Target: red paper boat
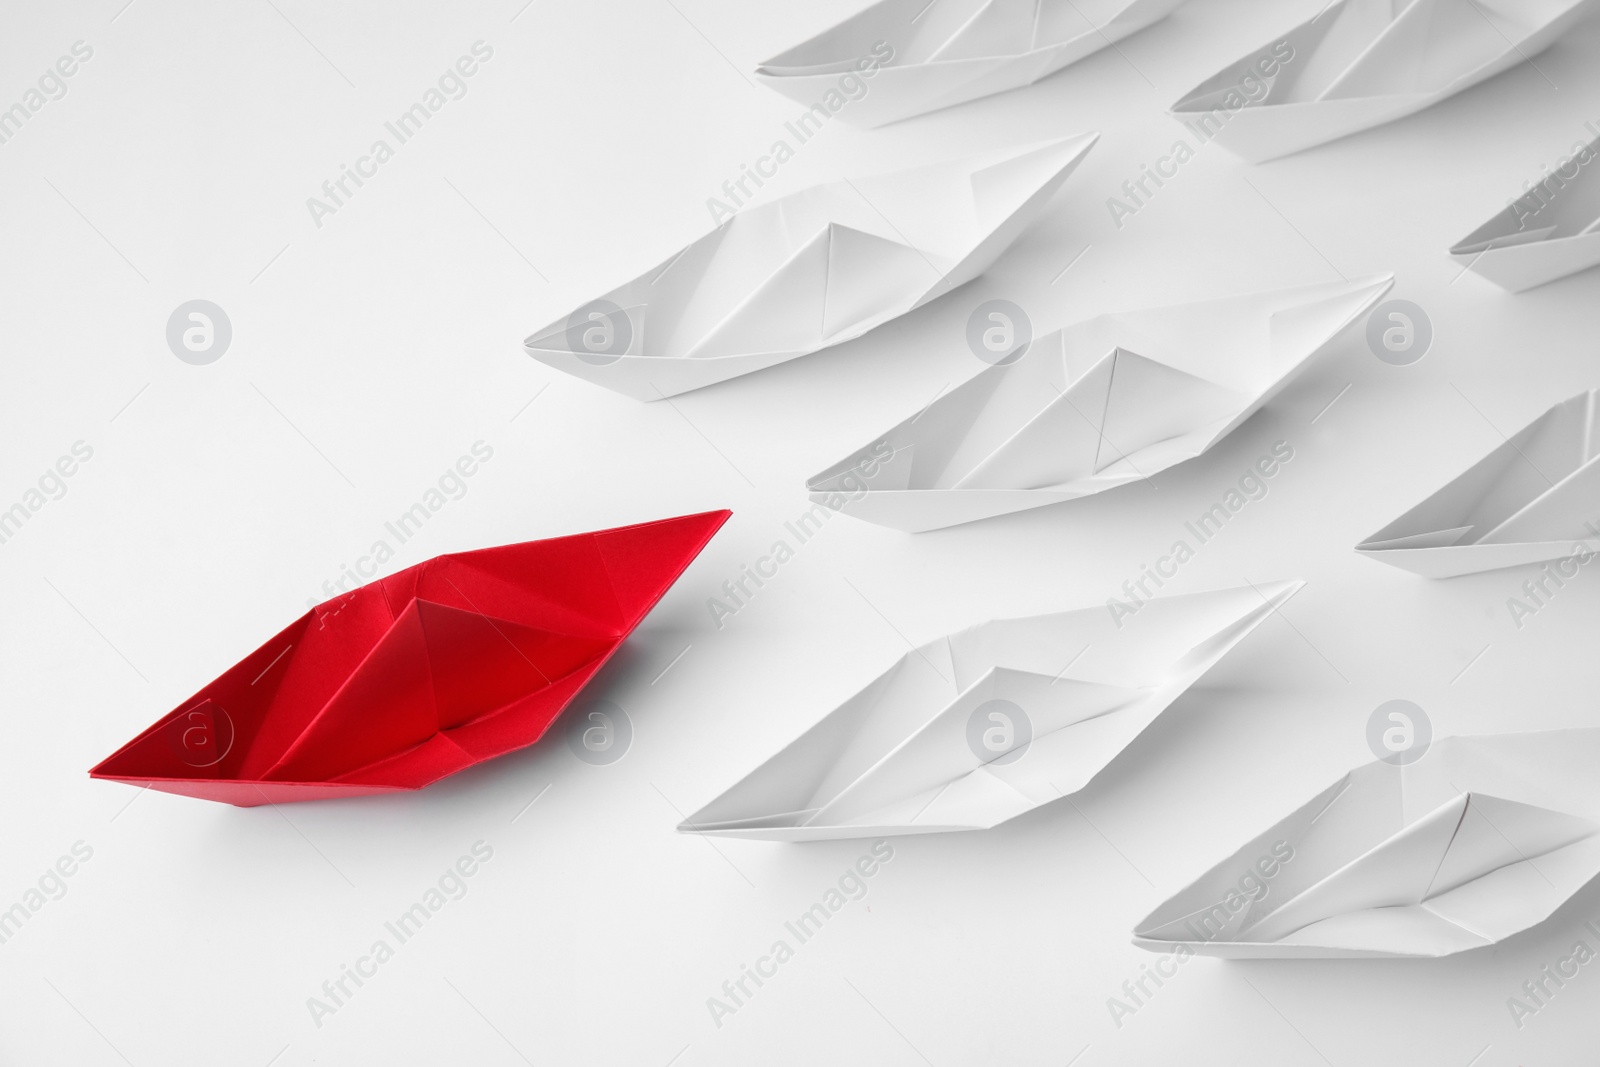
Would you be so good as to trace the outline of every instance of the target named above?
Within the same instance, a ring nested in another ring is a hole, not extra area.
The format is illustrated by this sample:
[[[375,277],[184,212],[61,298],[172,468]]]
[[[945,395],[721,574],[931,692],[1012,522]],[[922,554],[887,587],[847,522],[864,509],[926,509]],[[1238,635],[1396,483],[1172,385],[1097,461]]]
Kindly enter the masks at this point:
[[[91,771],[90,776],[243,806],[419,789],[459,770],[534,743],[622,643],[732,513],[723,510],[584,534],[439,556],[317,606]]]

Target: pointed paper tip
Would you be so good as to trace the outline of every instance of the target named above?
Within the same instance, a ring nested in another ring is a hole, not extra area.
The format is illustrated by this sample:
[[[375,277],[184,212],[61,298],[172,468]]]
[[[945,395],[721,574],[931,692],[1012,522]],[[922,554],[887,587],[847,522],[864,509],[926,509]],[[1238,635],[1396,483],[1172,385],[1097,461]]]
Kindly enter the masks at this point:
[[[709,511],[680,516],[675,519],[663,520],[671,522],[678,521],[687,522],[693,520],[703,520],[708,527],[710,533],[716,532],[733,516],[731,509],[718,509]]]
[[[1287,578],[1259,585],[1254,588],[1276,606],[1283,604],[1301,591],[1307,584],[1306,580],[1298,578]]]
[[[1360,288],[1378,289],[1380,294],[1387,291],[1393,287],[1396,276],[1393,271],[1378,273],[1355,279],[1353,285]]]
[[[707,511],[666,517],[658,520],[652,520],[632,525],[640,527],[671,525],[688,527],[692,526],[703,527],[708,538],[720,529],[732,516],[733,512],[729,509],[717,509]],[[631,527],[622,527],[618,530],[627,529]]]
[[[1054,147],[1074,148],[1078,156],[1085,154],[1100,140],[1102,135],[1099,131],[1092,130],[1086,132],[1061,138],[1047,143]]]

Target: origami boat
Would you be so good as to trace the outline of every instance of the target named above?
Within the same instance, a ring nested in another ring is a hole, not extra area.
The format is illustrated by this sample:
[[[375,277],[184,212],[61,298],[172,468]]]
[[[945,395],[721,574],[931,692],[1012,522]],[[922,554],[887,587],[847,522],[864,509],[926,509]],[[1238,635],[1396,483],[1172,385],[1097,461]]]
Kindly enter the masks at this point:
[[[1308,21],[1206,80],[1171,107],[1172,114],[1249,161],[1257,162],[1287,155],[1413,114],[1527,60],[1549,47],[1568,29],[1595,11],[1598,0],[1334,0]]]
[[[1016,361],[993,365],[807,482],[813,501],[867,521],[911,532],[924,531],[1079,498],[1145,478],[1205,452],[1270,400],[1351,323],[1368,311],[1392,285],[1392,274],[1369,278],[1097,317],[1034,340]]]
[[[827,30],[765,61],[755,72],[765,84],[807,108],[822,107],[855,126],[874,127],[1026,85],[1058,71],[1164,18],[1184,0],[931,0],[881,0]],[[830,92],[839,103],[829,109]]]
[[[865,178],[857,178],[816,186],[740,212],[637,279],[575,310],[525,341],[526,352],[544,364],[643,401],[667,397],[761,369],[846,341],[940,296],[982,274],[1032,221],[1099,137],[1093,134]]]
[[[1586,146],[1576,146],[1574,154],[1530,191],[1449,250],[1451,255],[1472,271],[1510,292],[1521,292],[1600,264],[1600,179],[1594,172],[1600,168],[1600,138]]]
[[[1600,730],[1580,729],[1447,739],[1435,743],[1421,760],[1403,767],[1376,760],[1347,774],[1156,909],[1134,931],[1134,944],[1159,953],[1187,948],[1196,954],[1226,957],[1439,957],[1496,943],[1542,922],[1600,872],[1600,787],[1593,770],[1600,755]]]
[[[1588,391],[1557,404],[1460,475],[1356,547],[1365,556],[1431,578],[1443,578],[1557,559],[1596,551],[1600,516],[1600,438],[1597,434],[1597,391]]]
[[[869,837],[988,828],[1083,788],[1190,686],[1304,584],[1296,580],[1146,601],[1128,618],[1115,617],[1105,606],[986,623],[917,648],[769,760],[678,827],[681,832],[788,841]]]
[[[95,768],[92,777],[243,806],[419,789],[457,771],[534,743],[598,671],[732,513],[718,511],[571,536],[439,556],[326,602],[304,615]]]

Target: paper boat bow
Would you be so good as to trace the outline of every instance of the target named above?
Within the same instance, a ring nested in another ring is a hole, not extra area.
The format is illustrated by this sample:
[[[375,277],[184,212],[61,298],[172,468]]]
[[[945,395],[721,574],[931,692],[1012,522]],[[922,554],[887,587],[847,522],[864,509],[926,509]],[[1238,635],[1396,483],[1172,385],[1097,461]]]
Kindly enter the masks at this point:
[[[731,514],[719,511],[572,536],[440,556],[354,590],[310,611],[92,770],[91,776],[241,806],[418,789],[466,767],[534,743],[604,664]]]
[[[1572,155],[1530,191],[1452,248],[1449,253],[1471,270],[1510,292],[1520,292],[1600,264],[1600,175],[1600,138],[1586,146],[1576,146]]]
[[[1436,957],[1495,943],[1541,922],[1600,872],[1600,792],[1592,770],[1600,756],[1600,729],[1445,739],[1434,744],[1421,759],[1402,768],[1379,760],[1351,772],[1156,909],[1134,931],[1135,944],[1153,951],[1176,951],[1181,945],[1198,954],[1228,957]]]
[[[558,369],[640,400],[655,400],[750,373],[854,338],[977,277],[987,269],[1037,215],[1098,138],[1089,135],[891,173],[821,185],[742,211],[641,277],[578,308],[525,341],[528,355]]]
[[[1589,391],[1559,403],[1439,490],[1355,547],[1363,555],[1427,577],[1442,578],[1562,558],[1600,550],[1595,522],[1600,521],[1600,427],[1595,423],[1600,392]]]
[[[1301,587],[1300,581],[1282,581],[1261,586],[1148,600],[1131,619],[1118,620],[1104,607],[990,622],[919,647],[760,767],[680,825],[679,831],[774,840],[808,840],[882,836],[987,828],[1081,789],[1206,671]]]
[[[1181,0],[882,0],[850,18],[762,63],[755,73],[765,84],[806,107],[826,106],[830,91],[844,101],[829,112],[856,126],[875,127],[1032,83],[1166,17]],[[857,75],[858,82],[839,84],[844,75]]]
[[[1392,274],[1373,278],[1097,317],[1034,340],[1015,362],[993,365],[808,482],[812,500],[868,521],[915,533],[1082,497],[1145,478],[1205,452],[1285,388],[1308,361],[1389,291]]]
[[[1598,0],[1334,0],[1310,20],[1208,79],[1172,106],[1172,112],[1202,134],[1254,163],[1287,155],[1413,114],[1533,57],[1554,43],[1568,28],[1595,12]]]

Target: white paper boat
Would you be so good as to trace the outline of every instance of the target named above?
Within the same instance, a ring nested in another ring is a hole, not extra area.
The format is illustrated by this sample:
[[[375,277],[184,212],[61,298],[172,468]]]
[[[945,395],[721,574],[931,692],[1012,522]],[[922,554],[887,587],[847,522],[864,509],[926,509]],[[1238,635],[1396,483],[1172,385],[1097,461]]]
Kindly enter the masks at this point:
[[[1510,292],[1520,292],[1600,264],[1600,175],[1600,138],[1568,158],[1568,163],[1451,249],[1450,254],[1472,271]],[[1563,175],[1569,167],[1574,171],[1570,179]]]
[[[1034,219],[1099,137],[1090,134],[865,178],[857,178],[816,186],[739,213],[647,273],[562,317],[524,342],[530,356],[555,368],[644,401],[670,396],[762,369],[849,340],[982,275]]]
[[[1164,18],[1184,0],[881,0],[827,30],[765,61],[755,72],[765,84],[809,109],[816,104],[855,126],[875,127],[1032,83]],[[855,73],[864,91],[852,80],[841,86],[840,78]]]
[[[1147,600],[1133,617],[1117,619],[1103,606],[1047,615],[989,622],[920,646],[737,784],[677,827],[680,831],[785,841],[866,837],[988,828],[1083,788],[1182,693],[1304,584],[1282,580],[1260,586]]]
[[[1413,114],[1537,55],[1596,9],[1597,0],[1335,0],[1310,20],[1220,71],[1173,105],[1172,113],[1247,160],[1257,162],[1286,155]]]
[[[1275,396],[1320,351],[1375,304],[1392,285],[1392,274],[1375,277],[1096,317],[1034,340],[1017,361],[989,367],[808,482],[812,500],[868,521],[915,533],[1086,496],[1142,479],[1205,452]]]
[[[1430,578],[1441,578],[1539,562],[1600,550],[1595,522],[1600,521],[1600,440],[1596,424],[1597,391],[1589,391],[1557,404],[1439,490],[1355,547],[1366,556]]]
[[[1593,771],[1600,757],[1600,729],[1580,729],[1444,739],[1407,767],[1376,760],[1349,773],[1156,909],[1134,931],[1134,944],[1162,953],[1186,946],[1196,954],[1226,957],[1436,957],[1493,944],[1542,922],[1600,872],[1600,780]]]

